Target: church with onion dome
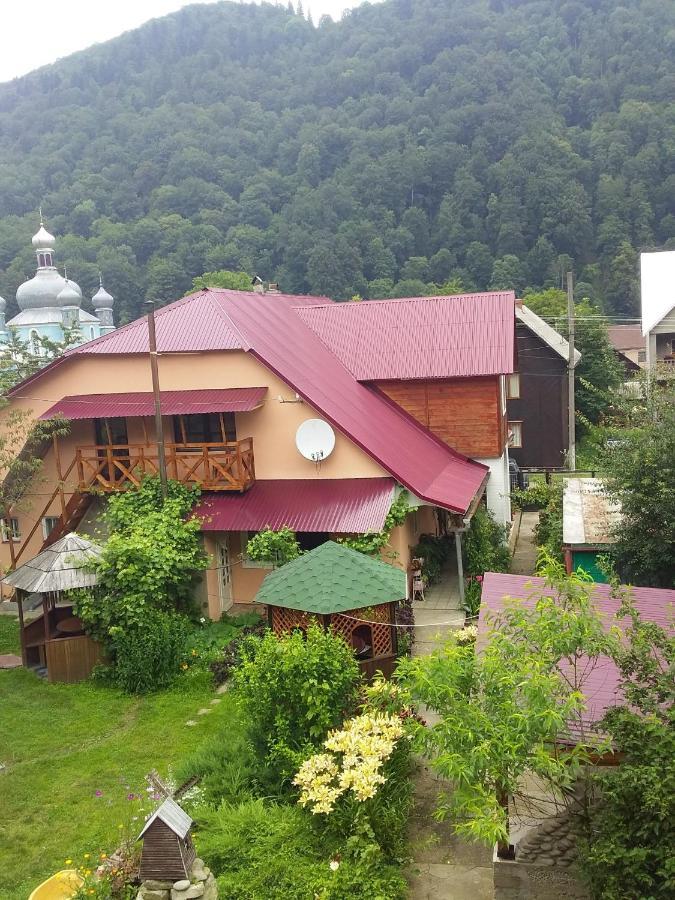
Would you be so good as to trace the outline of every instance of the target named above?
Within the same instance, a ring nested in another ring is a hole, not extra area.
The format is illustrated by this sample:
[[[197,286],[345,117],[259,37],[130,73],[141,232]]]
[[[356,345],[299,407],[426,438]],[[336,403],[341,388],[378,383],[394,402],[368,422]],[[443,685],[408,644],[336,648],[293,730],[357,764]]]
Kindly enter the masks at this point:
[[[34,277],[21,284],[16,293],[16,300],[21,312],[5,323],[6,301],[0,297],[0,344],[8,342],[12,331],[38,355],[43,351],[38,339],[46,338],[56,343],[64,342],[65,333],[76,334],[75,344],[82,344],[114,330],[113,310],[114,298],[105,290],[101,281],[99,288],[92,298],[95,315],[80,308],[84,297],[78,283],[61,275],[55,265],[55,238],[47,231],[41,217],[39,231],[31,238],[37,259],[37,269]]]

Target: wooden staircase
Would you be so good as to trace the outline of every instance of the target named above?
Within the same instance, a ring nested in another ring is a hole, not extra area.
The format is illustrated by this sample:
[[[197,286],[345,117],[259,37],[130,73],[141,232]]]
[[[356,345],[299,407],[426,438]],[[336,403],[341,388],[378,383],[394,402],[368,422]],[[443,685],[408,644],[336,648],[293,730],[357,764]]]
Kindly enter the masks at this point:
[[[53,528],[43,543],[42,549],[44,549],[52,544],[69,532],[75,530],[82,520],[93,499],[93,495],[88,492],[79,492],[72,495],[65,505],[65,511],[61,515],[58,522]]]

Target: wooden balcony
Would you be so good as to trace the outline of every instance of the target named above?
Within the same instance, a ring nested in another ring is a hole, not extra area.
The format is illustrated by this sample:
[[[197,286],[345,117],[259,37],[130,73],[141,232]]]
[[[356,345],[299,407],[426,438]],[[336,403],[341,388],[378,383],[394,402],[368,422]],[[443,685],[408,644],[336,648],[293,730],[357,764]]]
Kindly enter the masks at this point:
[[[243,492],[253,485],[255,478],[252,438],[231,442],[193,443],[169,443],[165,445],[167,474],[168,478],[187,484],[195,484],[205,491],[232,491]],[[76,451],[76,463],[80,491],[95,490],[110,492],[138,486],[143,475],[155,475],[159,473],[159,455],[157,445],[117,445],[79,446]]]

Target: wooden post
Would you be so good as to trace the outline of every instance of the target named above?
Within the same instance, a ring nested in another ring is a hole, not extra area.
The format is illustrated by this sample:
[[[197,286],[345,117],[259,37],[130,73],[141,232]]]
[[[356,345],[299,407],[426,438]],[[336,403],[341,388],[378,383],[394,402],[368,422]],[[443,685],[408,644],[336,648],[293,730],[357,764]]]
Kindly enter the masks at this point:
[[[569,342],[568,359],[568,442],[569,446],[568,455],[568,467],[570,471],[575,471],[576,467],[575,407],[575,396],[574,365],[575,313],[573,291],[573,272],[567,272],[568,338]]]
[[[27,657],[25,645],[24,629],[23,598],[20,589],[16,589],[16,593],[18,609],[18,614],[20,629],[20,641],[22,661],[24,667],[27,667]]]
[[[465,593],[462,554],[461,536],[462,531],[455,531],[455,544],[457,564],[460,603],[464,605]]]
[[[168,493],[165,448],[163,424],[161,409],[161,399],[158,368],[155,323],[155,301],[150,300],[145,302],[148,309],[148,328],[152,383],[155,411],[156,440],[158,445],[159,459],[159,469],[162,497],[166,501]]]
[[[64,480],[61,462],[59,445],[57,435],[53,434],[53,442],[57,474],[59,485],[59,494],[61,510],[61,516],[64,527],[65,527],[67,514],[66,513],[66,507],[64,491]]]
[[[49,642],[50,638],[49,619],[49,610],[48,599],[47,595],[43,595],[43,620],[44,633],[45,645]],[[45,654],[46,652],[46,646],[45,648]]]

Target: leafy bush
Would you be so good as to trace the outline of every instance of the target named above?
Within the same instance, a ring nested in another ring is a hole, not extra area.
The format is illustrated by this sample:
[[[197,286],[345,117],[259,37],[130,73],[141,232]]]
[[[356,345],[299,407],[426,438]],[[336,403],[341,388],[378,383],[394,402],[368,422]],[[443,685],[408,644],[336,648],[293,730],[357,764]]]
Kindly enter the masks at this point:
[[[511,491],[511,499],[512,505],[518,508],[525,508],[542,509],[546,507],[550,501],[556,490],[555,485],[551,484],[547,484],[545,480],[533,480],[525,491],[517,488]]]
[[[504,572],[508,571],[510,564],[510,555],[506,541],[507,535],[507,528],[496,523],[490,511],[483,506],[479,506],[471,520],[471,524],[464,536],[463,543],[464,567],[467,574],[473,576],[482,575],[487,571]]]
[[[238,804],[223,804],[216,809],[203,809],[198,817],[199,830],[196,837],[197,851],[218,876],[219,896],[223,900],[301,900],[316,898],[323,900],[403,900],[407,893],[406,883],[396,866],[386,864],[381,851],[376,844],[355,838],[340,845],[321,835],[313,825],[310,815],[296,806],[271,803],[258,799]]]
[[[395,616],[397,625],[402,627],[397,628],[397,653],[398,657],[410,655],[414,641],[414,633],[415,619],[414,610],[411,597],[403,600],[397,605]]]
[[[341,638],[311,624],[305,635],[297,632],[280,639],[270,632],[261,638],[249,638],[242,644],[242,662],[235,671],[235,683],[255,749],[268,768],[268,773],[278,785],[294,773],[303,759],[318,747],[331,729],[338,727],[355,705],[360,674],[352,649]]]
[[[111,681],[122,689],[131,693],[145,693],[167,687],[175,680],[185,662],[187,637],[190,627],[189,621],[183,616],[156,610],[147,610],[142,627],[134,625],[123,628],[113,626],[109,634],[114,656],[114,665],[111,670]]]
[[[479,615],[480,609],[482,590],[482,576],[478,575],[467,580],[465,588],[463,608],[468,616],[474,617]]]
[[[243,641],[248,637],[254,635],[262,636],[267,630],[267,622],[256,614],[255,613],[249,623],[244,625],[238,633],[217,656],[210,664],[210,670],[216,685],[224,684],[230,677],[235,669],[241,662],[241,650]]]
[[[546,565],[548,559],[553,559],[559,562],[563,560],[562,544],[563,540],[562,505],[563,484],[554,485],[554,490],[548,504],[540,513],[539,520],[534,532],[535,539],[540,551],[537,570]]]
[[[245,554],[252,560],[266,563],[274,567],[280,567],[301,555],[302,552],[294,531],[287,527],[283,527],[276,531],[268,529],[261,531],[248,541]]]
[[[420,536],[419,543],[412,549],[412,557],[423,559],[422,572],[427,585],[437,583],[440,579],[443,566],[450,553],[450,544],[448,538],[426,534]]]

